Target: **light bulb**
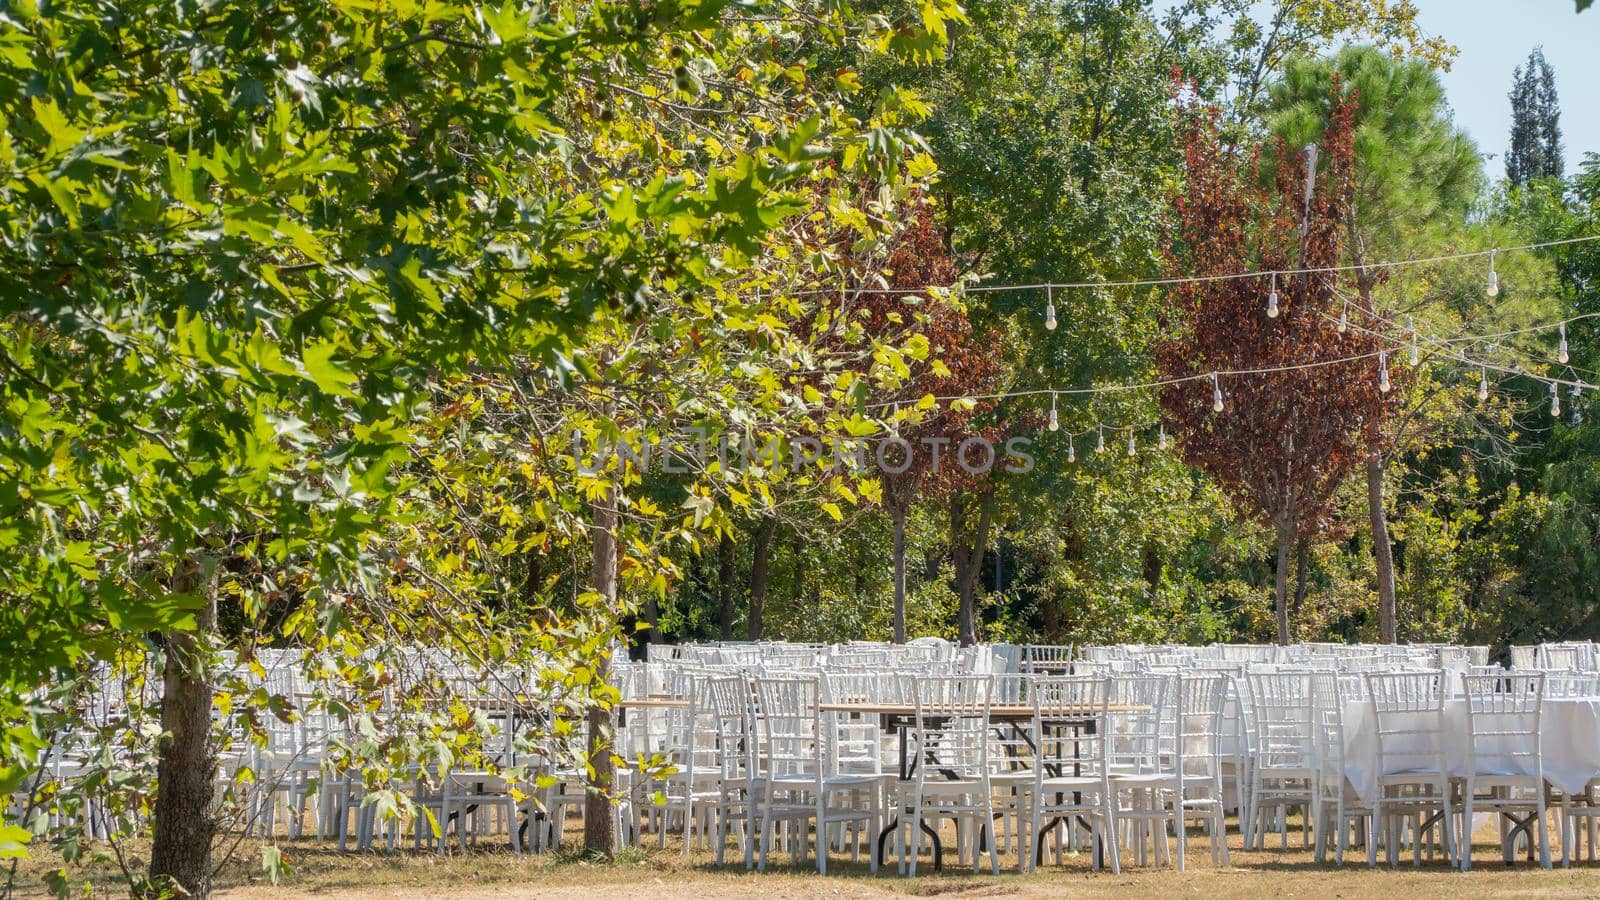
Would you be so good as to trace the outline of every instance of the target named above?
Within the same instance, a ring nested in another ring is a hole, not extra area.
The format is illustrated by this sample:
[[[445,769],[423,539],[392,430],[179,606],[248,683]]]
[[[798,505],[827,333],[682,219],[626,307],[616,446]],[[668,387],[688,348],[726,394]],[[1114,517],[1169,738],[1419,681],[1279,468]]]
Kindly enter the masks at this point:
[[[1409,364],[1413,367],[1418,366],[1419,356],[1419,351],[1417,341],[1417,333],[1413,318],[1407,315],[1407,323],[1411,339],[1409,351]]]
[[[1104,429],[1097,426],[1097,443],[1095,453],[1103,453],[1105,449],[1103,430]]]
[[[1128,443],[1127,454],[1130,458],[1136,456],[1136,440],[1134,434],[1130,432]]]
[[[1571,389],[1572,409],[1572,423],[1575,427],[1583,422],[1581,410],[1578,401],[1581,395],[1582,383],[1581,381],[1572,385]]]
[[[1484,402],[1488,399],[1489,393],[1489,387],[1486,376],[1486,369],[1481,369],[1480,374],[1480,382],[1477,396],[1479,403]]]
[[[1214,412],[1222,412],[1224,408],[1223,398],[1217,375],[1213,372],[1212,376],[1213,386],[1213,398],[1212,407]]]
[[[1069,447],[1067,457],[1068,462],[1074,462],[1076,458],[1075,449],[1075,442],[1069,435]]]
[[[1055,393],[1051,394],[1051,405],[1048,418],[1048,429],[1052,432],[1059,430],[1059,423],[1057,411]]]
[[[1563,364],[1569,363],[1569,353],[1565,327],[1565,323],[1559,324],[1560,337],[1557,355],[1558,361]]]
[[[1551,417],[1559,417],[1561,413],[1558,385],[1553,381],[1550,385],[1551,413]]]
[[[1158,449],[1164,451],[1167,447],[1167,437],[1164,428],[1164,423],[1159,426],[1158,433]]]
[[[1386,355],[1386,351],[1379,351],[1379,381],[1378,386],[1381,393],[1388,393],[1391,389],[1391,384],[1387,368]]]
[[[1268,298],[1266,312],[1267,318],[1276,318],[1280,314],[1278,294],[1276,290],[1276,272],[1271,277],[1271,286]]]
[[[1487,297],[1493,298],[1497,296],[1499,292],[1499,283],[1494,261],[1496,251],[1491,249],[1490,258],[1490,268],[1486,290]]]
[[[1053,302],[1053,292],[1047,287],[1047,303],[1045,325],[1046,329],[1051,331],[1055,330],[1057,326],[1056,311]]]
[[[1341,308],[1341,313],[1338,322],[1337,330],[1341,334],[1347,333],[1348,328],[1348,302],[1346,301]]]

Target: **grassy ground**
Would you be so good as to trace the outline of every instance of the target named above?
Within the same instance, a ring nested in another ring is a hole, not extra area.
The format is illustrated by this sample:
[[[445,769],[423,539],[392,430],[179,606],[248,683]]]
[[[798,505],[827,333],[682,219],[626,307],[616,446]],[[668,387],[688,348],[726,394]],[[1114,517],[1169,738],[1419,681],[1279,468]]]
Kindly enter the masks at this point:
[[[1110,892],[1129,897],[1199,896],[1212,900],[1281,896],[1400,899],[1428,896],[1600,896],[1600,863],[1579,863],[1561,870],[1557,846],[1551,845],[1558,867],[1546,872],[1524,861],[1508,869],[1500,860],[1492,829],[1482,829],[1476,837],[1473,871],[1459,874],[1438,863],[1369,870],[1359,850],[1350,855],[1344,868],[1318,864],[1292,832],[1289,848],[1244,853],[1237,835],[1231,835],[1232,867],[1213,867],[1204,835],[1190,836],[1187,872],[1125,865],[1121,876],[1091,871],[1086,856],[1075,856],[1025,877],[1014,873],[1015,859],[1003,857],[1000,877],[951,871],[935,874],[920,871],[916,880],[897,877],[891,867],[875,877],[845,856],[832,856],[829,876],[817,876],[811,866],[793,867],[785,854],[764,874],[746,873],[734,856],[719,870],[706,852],[682,858],[670,836],[667,850],[632,851],[614,864],[600,865],[564,853],[517,857],[504,850],[485,848],[444,857],[429,853],[344,853],[314,840],[279,843],[293,872],[273,887],[260,871],[258,845],[246,841],[218,876],[219,895],[240,898],[394,898],[543,897],[581,900],[632,895],[709,898],[757,897],[764,898],[931,896],[992,897],[1098,896]],[[101,896],[125,894],[117,866],[109,860],[75,870],[75,881]],[[16,883],[22,896],[44,896],[44,859],[23,865]]]

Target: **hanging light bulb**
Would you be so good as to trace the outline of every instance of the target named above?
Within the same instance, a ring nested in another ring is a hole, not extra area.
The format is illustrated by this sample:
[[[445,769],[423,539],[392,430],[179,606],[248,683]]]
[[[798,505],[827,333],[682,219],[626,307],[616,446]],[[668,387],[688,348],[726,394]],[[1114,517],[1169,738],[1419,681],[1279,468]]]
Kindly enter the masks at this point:
[[[1419,357],[1419,351],[1417,341],[1418,337],[1413,318],[1409,314],[1407,317],[1407,324],[1410,335],[1409,362],[1410,366],[1414,367],[1418,365]]]
[[[1499,284],[1498,277],[1495,267],[1495,260],[1496,250],[1491,250],[1489,261],[1490,267],[1486,289],[1486,293],[1488,297],[1493,298],[1497,296],[1499,292]]]
[[[1480,403],[1484,402],[1488,399],[1489,393],[1489,387],[1486,375],[1486,368],[1480,367],[1480,382],[1478,389],[1477,398]]]
[[[1213,382],[1213,398],[1212,407],[1214,412],[1222,412],[1224,408],[1223,396],[1220,388],[1220,384],[1216,373],[1212,373],[1211,377]]]
[[[1551,404],[1551,417],[1559,417],[1561,413],[1560,400],[1558,385],[1554,382],[1551,382],[1549,387]]]
[[[1558,361],[1562,364],[1568,363],[1570,358],[1566,334],[1565,322],[1559,324],[1559,330],[1560,336],[1557,355]]]
[[[1338,332],[1342,335],[1348,331],[1348,313],[1349,305],[1348,301],[1344,301],[1342,306],[1337,328]]]
[[[1059,423],[1056,404],[1056,395],[1053,391],[1051,394],[1051,405],[1048,418],[1048,429],[1052,432],[1059,430]]]
[[[1581,395],[1582,382],[1580,381],[1572,385],[1570,394],[1572,402],[1572,423],[1575,427],[1583,422],[1581,408],[1578,403]]]
[[[1387,367],[1386,355],[1385,351],[1379,350],[1379,381],[1378,386],[1381,393],[1388,393],[1391,389],[1391,384]]]
[[[1076,457],[1075,450],[1075,442],[1072,436],[1069,435],[1069,447],[1067,457],[1068,463],[1075,462]]]
[[[1158,428],[1158,449],[1163,451],[1167,449],[1167,437],[1164,428],[1164,422]]]
[[[1046,329],[1052,331],[1056,329],[1057,325],[1056,311],[1053,302],[1053,289],[1047,286],[1047,303],[1045,325]]]
[[[1097,426],[1097,443],[1095,452],[1098,454],[1100,453],[1104,453],[1105,449],[1103,429],[1103,426]]]
[[[1276,273],[1274,272],[1271,277],[1271,285],[1267,303],[1266,314],[1268,318],[1276,318],[1280,314],[1278,294],[1276,290]]]
[[[1130,430],[1128,441],[1127,455],[1131,458],[1136,455],[1136,439],[1134,433]]]

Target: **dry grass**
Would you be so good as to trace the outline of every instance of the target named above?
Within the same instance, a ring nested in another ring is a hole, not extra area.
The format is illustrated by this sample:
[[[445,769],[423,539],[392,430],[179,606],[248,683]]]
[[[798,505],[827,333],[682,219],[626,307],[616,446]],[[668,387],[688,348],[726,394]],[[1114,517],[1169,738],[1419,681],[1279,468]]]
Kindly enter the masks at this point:
[[[935,874],[921,870],[916,880],[895,877],[892,867],[873,877],[864,865],[834,854],[828,877],[817,876],[811,866],[794,867],[786,854],[764,874],[747,873],[732,853],[728,867],[716,868],[707,852],[682,857],[669,836],[668,849],[631,853],[615,864],[595,864],[568,854],[517,857],[502,849],[481,849],[444,858],[431,853],[340,853],[330,845],[309,840],[279,843],[293,872],[278,886],[269,885],[260,869],[256,845],[246,844],[218,876],[219,894],[225,897],[415,898],[534,897],[577,900],[642,895],[698,898],[852,898],[897,896],[1024,897],[1098,896],[1109,892],[1128,897],[1200,896],[1210,900],[1283,896],[1398,899],[1428,896],[1600,896],[1600,863],[1581,863],[1545,872],[1523,860],[1508,869],[1500,860],[1491,829],[1479,831],[1471,873],[1455,873],[1439,862],[1369,870],[1360,851],[1352,852],[1343,868],[1315,863],[1311,851],[1298,847],[1298,833],[1291,833],[1289,848],[1244,853],[1237,835],[1231,835],[1232,868],[1213,867],[1205,837],[1194,833],[1189,842],[1188,871],[1126,866],[1121,876],[1090,871],[1087,856],[1076,856],[1026,877],[1004,869],[999,877],[952,871]],[[76,881],[101,895],[117,896],[125,893],[115,864],[105,861],[76,870]],[[17,882],[23,896],[43,896],[45,860],[25,864]]]

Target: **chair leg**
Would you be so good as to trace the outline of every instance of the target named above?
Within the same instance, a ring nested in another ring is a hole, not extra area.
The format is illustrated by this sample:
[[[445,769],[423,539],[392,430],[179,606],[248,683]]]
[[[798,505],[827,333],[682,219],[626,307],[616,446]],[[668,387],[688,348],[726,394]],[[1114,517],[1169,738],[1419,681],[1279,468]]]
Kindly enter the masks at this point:
[[[1537,828],[1541,868],[1548,869],[1552,866],[1546,818],[1546,806],[1544,798],[1544,788],[1541,784],[1536,787],[1538,793],[1534,827]]]
[[[1456,865],[1460,855],[1457,850],[1454,809],[1451,797],[1451,787],[1447,779],[1441,786],[1441,792],[1443,796],[1443,816],[1441,820],[1443,839],[1447,860],[1452,866]],[[1470,819],[1465,827],[1470,830]],[[1465,801],[1470,803],[1470,797]]]
[[[827,834],[826,802],[827,796],[826,791],[819,791],[815,803],[816,829],[815,849],[817,858],[816,863],[819,875],[826,875],[829,850]],[[803,821],[801,825],[802,830],[799,839],[804,843]]]
[[[919,791],[914,798],[910,823],[910,848],[907,855],[909,876],[914,877],[916,873],[917,864],[921,846],[921,831],[923,810],[921,795]]]

